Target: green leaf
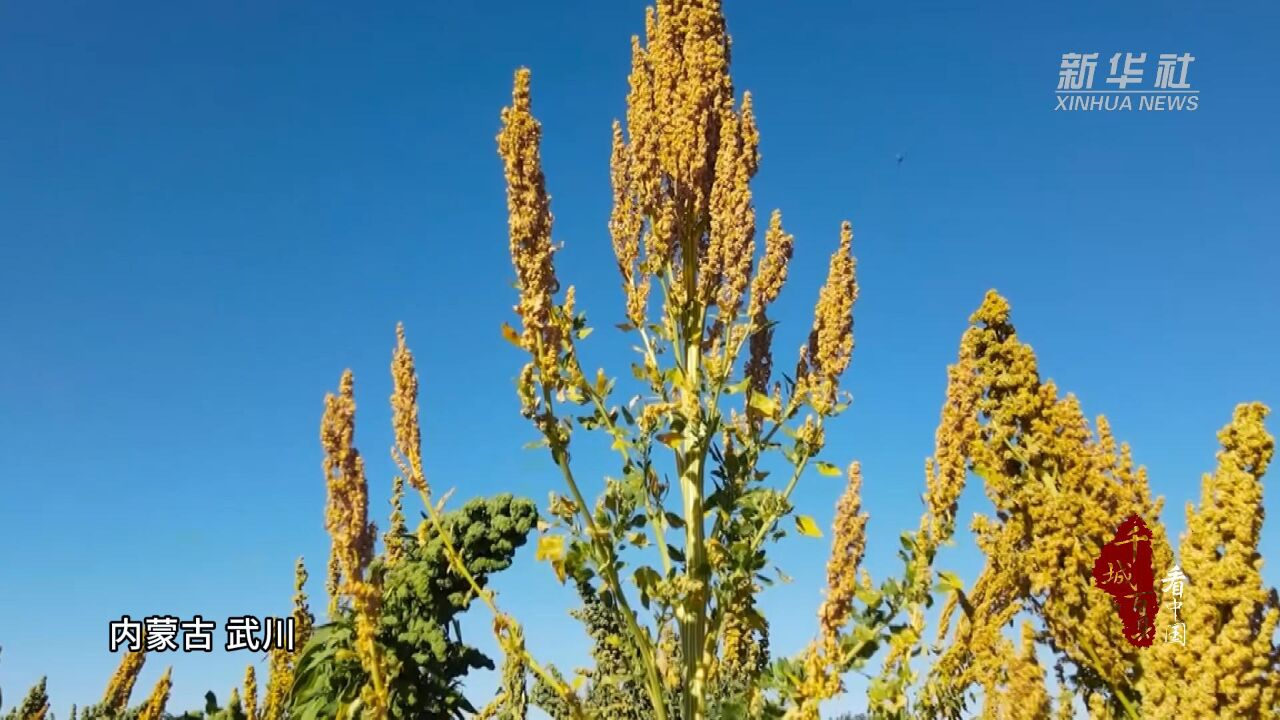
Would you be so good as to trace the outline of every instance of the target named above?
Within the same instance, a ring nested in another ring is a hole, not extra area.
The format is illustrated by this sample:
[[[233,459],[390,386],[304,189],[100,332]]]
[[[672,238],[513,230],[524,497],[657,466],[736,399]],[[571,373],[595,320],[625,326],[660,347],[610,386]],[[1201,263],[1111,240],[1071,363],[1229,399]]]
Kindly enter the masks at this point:
[[[881,602],[881,593],[873,588],[859,587],[855,593],[855,597],[869,607],[875,607]]]
[[[585,327],[577,332],[577,338],[580,340],[584,339],[590,335],[593,331],[593,328],[589,327]]]
[[[823,534],[813,518],[807,515],[798,515],[795,519],[797,530],[803,535],[816,538],[822,538]]]
[[[839,467],[831,463],[823,461],[817,461],[815,464],[819,474],[830,477],[838,477],[842,475],[842,473]]]
[[[640,591],[642,605],[647,609],[649,606],[649,601],[652,589],[656,583],[660,582],[661,576],[652,567],[646,566],[641,566],[634,573],[633,578],[636,585]]]

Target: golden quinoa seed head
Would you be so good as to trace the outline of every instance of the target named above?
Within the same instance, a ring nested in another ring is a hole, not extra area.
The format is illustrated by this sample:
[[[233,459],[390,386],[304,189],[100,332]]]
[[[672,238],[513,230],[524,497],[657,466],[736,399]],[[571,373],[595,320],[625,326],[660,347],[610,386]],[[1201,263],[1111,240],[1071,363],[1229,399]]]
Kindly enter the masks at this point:
[[[403,511],[404,480],[402,476],[397,474],[393,478],[393,486],[390,500],[391,510],[389,526],[383,538],[386,560],[388,567],[397,563],[403,558],[404,549],[403,539],[407,532],[405,517]]]
[[[258,704],[256,674],[255,669],[253,665],[246,665],[244,681],[244,708],[246,720],[258,720]]]
[[[331,550],[326,569],[326,593],[328,600],[328,614],[331,620],[336,618],[340,596],[340,591],[342,579],[342,573],[338,556]]]
[[[766,395],[769,381],[771,377],[773,364],[772,351],[773,328],[768,322],[767,316],[762,309],[756,316],[757,329],[752,332],[749,342],[749,355],[743,371],[750,380],[751,388],[757,393]],[[748,417],[755,421],[762,419],[760,412],[748,405],[747,409]]]
[[[172,667],[168,667],[161,675],[147,700],[142,707],[137,716],[138,720],[162,720],[165,716],[165,707],[169,698],[172,685],[171,680]],[[256,720],[256,716],[250,716],[247,720]]]
[[[309,576],[305,566],[304,559],[300,556],[297,560],[295,566],[295,577],[292,615],[295,622],[295,645],[299,652],[310,638],[314,622],[314,617],[309,608],[308,597],[305,591],[305,585]]]
[[[630,141],[627,145],[628,175],[628,191],[634,193],[639,212],[652,214],[657,204],[660,187],[660,171],[657,153],[658,140],[654,107],[654,93],[652,71],[649,65],[649,55],[637,37],[632,37],[632,69],[629,80],[630,87],[628,95],[626,120]],[[621,141],[621,127],[617,127],[619,134],[617,139]]]
[[[785,711],[783,720],[821,720],[820,708],[823,701],[835,697],[843,690],[841,675],[837,668],[839,648],[834,639],[825,638],[819,641],[812,641],[800,654],[800,671],[797,680],[796,695]]]
[[[306,597],[303,591],[305,584],[309,578],[309,574],[306,569],[304,556],[299,556],[295,562],[295,577],[294,581],[295,597],[295,604],[300,595],[302,600],[305,605]]]
[[[611,160],[611,178],[614,194],[614,204],[610,220],[610,233],[616,258],[623,282],[628,320],[634,327],[642,327],[645,319],[649,286],[649,277],[646,273],[637,279],[637,272],[643,228],[643,218],[637,199],[637,191],[632,174],[634,165],[631,160],[632,152],[625,144],[621,124],[615,120],[613,124],[613,146]]]
[[[321,426],[321,440],[325,455],[323,464],[327,485],[326,527],[331,537],[331,582],[337,570],[337,589],[340,594],[346,591],[345,584],[359,582],[372,557],[376,530],[368,520],[368,490],[362,458],[354,445],[355,405],[352,372],[348,370],[343,373],[338,394],[326,396],[326,407]]]
[[[1003,325],[1009,322],[1011,309],[1009,302],[994,289],[989,289],[985,295],[982,303],[970,318],[971,324]]]
[[[741,120],[740,125],[740,133],[745,150],[743,154],[743,161],[749,175],[754,176],[759,169],[760,155],[759,147],[760,133],[755,118],[752,92],[744,91],[740,111]]]
[[[1218,454],[1219,463],[1227,471],[1233,473],[1243,473],[1258,478],[1265,473],[1274,456],[1275,448],[1274,437],[1266,430],[1264,422],[1270,411],[1265,404],[1254,402],[1239,405],[1235,408],[1231,422],[1217,434],[1222,447]]]
[[[293,680],[293,665],[295,658],[301,654],[311,635],[314,619],[309,607],[305,587],[308,577],[304,559],[301,555],[295,563],[293,606],[291,613],[294,623],[295,650],[291,653],[283,649],[274,648],[268,652],[268,678],[264,695],[262,699],[261,716],[264,720],[283,720]],[[331,598],[337,599],[336,585]]]
[[[264,708],[264,720],[283,720],[285,707],[292,684],[292,671],[291,662],[287,652],[278,648],[274,648],[268,652],[268,680]]]
[[[381,671],[374,637],[380,606],[380,576],[365,577],[372,558],[376,527],[368,521],[368,489],[362,459],[353,444],[355,407],[352,375],[348,369],[343,375],[338,394],[326,397],[326,409],[321,426],[321,439],[325,454],[324,467],[328,490],[326,525],[331,537],[331,582],[336,571],[336,595],[330,595],[330,614],[336,615],[339,597],[347,601],[354,617],[356,630],[355,647],[361,666],[372,675],[377,686]],[[371,708],[385,708],[387,701],[380,686],[378,696],[366,698]],[[362,696],[373,686],[367,684],[362,691]]]
[[[756,148],[749,146],[743,136],[739,116],[733,110],[730,96],[719,111],[721,117],[709,206],[709,231],[698,269],[699,300],[706,305],[716,304],[721,319],[733,318],[737,313],[750,278],[754,253],[755,213],[750,189]]]
[[[114,712],[121,712],[126,708],[135,683],[146,661],[146,653],[141,651],[132,651],[124,654],[119,665],[109,681],[101,703],[103,710],[109,713]]]
[[[553,385],[557,374],[557,360],[562,340],[560,328],[553,318],[554,294],[560,290],[553,263],[554,250],[551,237],[553,218],[540,158],[541,126],[531,113],[529,70],[522,68],[516,72],[511,105],[502,111],[502,129],[498,136],[499,153],[504,162],[507,186],[510,250],[520,295],[517,310],[522,322],[521,345],[534,356],[544,382]]]
[[[806,364],[804,388],[814,409],[821,414],[828,414],[834,407],[839,379],[848,366],[854,347],[853,324],[853,310],[858,294],[856,275],[856,262],[852,253],[852,227],[846,220],[842,223],[839,247],[831,256],[826,280],[820,291],[815,307],[814,320],[807,347],[807,355],[801,359]]]
[[[976,362],[968,342],[962,339],[962,348],[958,362],[948,368],[947,396],[935,435],[935,454],[926,467],[926,503],[928,511],[925,519],[930,545],[935,548],[950,539],[953,534],[958,501],[967,477],[970,448],[977,434],[976,416],[977,404],[982,392],[977,371]],[[966,338],[972,338],[972,333],[966,333]]]
[[[396,324],[397,345],[393,353],[391,368],[393,383],[393,392],[390,399],[392,408],[392,422],[398,457],[404,467],[405,478],[412,488],[420,492],[428,491],[421,461],[421,435],[418,404],[419,384],[413,355],[407,344],[403,324]]]
[[[1266,717],[1280,702],[1280,685],[1275,680],[1275,663],[1280,660],[1280,651],[1271,640],[1280,621],[1280,602],[1267,590],[1260,572],[1259,544],[1261,539],[1263,475],[1274,455],[1275,441],[1263,423],[1269,410],[1259,402],[1237,405],[1231,420],[1218,434],[1220,445],[1215,472],[1204,477],[1199,508],[1188,505],[1186,531],[1181,541],[1179,565],[1187,579],[1180,620],[1186,623],[1186,646],[1156,645],[1145,659],[1143,674],[1149,692],[1143,695],[1143,711],[1149,717]]]
[[[831,555],[827,567],[827,594],[820,608],[819,615],[822,638],[830,640],[835,639],[851,614],[854,597],[858,589],[857,576],[866,545],[866,525],[869,515],[861,510],[860,492],[862,481],[860,463],[854,462],[848,468],[846,488],[837,505],[833,528],[833,535]]]
[[[1090,572],[1099,547],[1113,536],[1117,519],[1136,514],[1148,519],[1157,566],[1172,557],[1158,522],[1159,501],[1152,501],[1144,471],[1135,467],[1123,444],[1118,448],[1104,419],[1093,433],[1076,399],[1040,379],[1034,352],[1016,336],[1007,301],[993,291],[987,294],[961,341],[959,360],[949,369],[947,402],[944,406],[926,496],[930,517],[921,532],[942,543],[953,531],[954,507],[966,470],[976,470],[997,513],[993,518],[976,514],[972,529],[988,563],[966,595],[975,612],[958,620],[953,641],[931,669],[928,685],[934,698],[988,683],[1010,659],[992,648],[1002,647],[1003,630],[1029,605],[1038,605],[1046,640],[1072,662],[1097,671],[1091,685],[1135,697],[1134,679],[1141,656],[1122,637],[1108,597],[1091,588]],[[1027,525],[1037,530],[1033,538],[1026,535]]]
[[[765,251],[758,270],[751,284],[751,295],[748,313],[752,318],[756,317],[776,300],[786,282],[790,263],[794,249],[794,237],[783,230],[781,212],[776,209],[772,212],[765,238]]]
[[[413,357],[407,346],[403,324],[399,322],[396,327],[397,345],[393,353],[391,368],[394,389],[391,396],[393,434],[396,442],[392,454],[400,466],[401,474],[394,476],[390,503],[392,507],[388,532],[383,536],[388,564],[394,564],[403,557],[403,537],[407,533],[403,508],[405,475],[416,490],[426,491],[425,482],[421,471],[420,450],[420,429],[417,404],[418,384]]]
[[[755,239],[755,216],[749,184],[759,167],[759,133],[749,92],[735,109],[733,86],[729,75],[730,43],[719,1],[695,0],[684,2],[662,2],[646,14],[646,36],[633,38],[625,133],[621,126],[614,126],[613,149],[614,210],[610,226],[627,294],[628,320],[638,326],[644,316],[651,277],[670,273],[685,280],[669,285],[664,302],[668,310],[678,310],[693,302],[716,307],[719,321],[727,325],[740,310],[751,279]],[[679,241],[686,222],[697,227],[692,257]]]
[[[820,320],[818,351],[815,360],[824,374],[834,379],[839,377],[848,366],[853,348],[853,306],[857,299],[858,289],[855,275],[856,265],[852,252],[852,227],[846,220],[842,225],[839,249],[832,257],[824,290],[825,298],[820,298],[817,316]]]
[[[983,683],[988,695],[984,704],[984,717],[995,717],[1010,720],[1039,720],[1050,717],[1051,705],[1045,682],[1044,673],[1034,654],[1034,629],[1029,621],[1023,621],[1020,648],[1001,637],[999,652],[1005,659],[1002,684],[999,676],[989,678]]]

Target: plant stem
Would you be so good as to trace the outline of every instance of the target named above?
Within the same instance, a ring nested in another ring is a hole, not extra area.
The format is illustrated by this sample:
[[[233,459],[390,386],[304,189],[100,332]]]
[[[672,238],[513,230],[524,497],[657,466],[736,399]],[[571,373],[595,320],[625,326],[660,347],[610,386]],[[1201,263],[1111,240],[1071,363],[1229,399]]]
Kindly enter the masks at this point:
[[[658,673],[651,642],[646,630],[639,625],[619,579],[611,545],[600,538],[594,520],[568,463],[568,455],[560,445],[551,445],[553,458],[572,494],[586,525],[590,542],[602,553],[597,562],[603,575],[619,606],[620,613],[634,641],[643,666],[656,720],[666,720],[665,694]],[[660,550],[666,552],[665,546]]]
[[[807,449],[800,455],[799,461],[796,465],[792,475],[782,494],[782,500],[787,501],[797,485],[798,481],[810,458]],[[751,545],[752,549],[758,548],[764,538],[782,516],[782,513],[775,513],[773,517],[762,526],[754,537]]]
[[[1115,696],[1121,703],[1131,720],[1140,720],[1141,716],[1133,702],[1118,685],[1112,685],[1108,684]],[[1097,668],[1101,668],[1102,664],[1091,646],[1086,643],[1082,642],[1078,644],[1086,653]]]

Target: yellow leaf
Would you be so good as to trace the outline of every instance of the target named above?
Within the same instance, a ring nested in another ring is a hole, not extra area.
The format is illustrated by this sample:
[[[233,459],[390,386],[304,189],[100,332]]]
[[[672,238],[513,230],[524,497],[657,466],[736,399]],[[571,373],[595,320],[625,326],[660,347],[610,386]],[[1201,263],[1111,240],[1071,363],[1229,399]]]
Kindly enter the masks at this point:
[[[821,475],[833,477],[837,477],[841,475],[841,472],[840,468],[833,464],[821,461],[817,461],[815,464],[818,471]]]
[[[549,561],[559,581],[563,584],[566,578],[565,565],[565,556],[564,537],[557,535],[545,535],[539,538],[535,556],[537,561]]]
[[[771,419],[776,418],[779,410],[778,403],[770,396],[754,392],[750,395],[749,404],[750,407],[756,410],[762,415]]]
[[[805,515],[800,515],[796,517],[796,525],[798,530],[801,534],[811,537],[820,538],[824,535],[811,516]]]
[[[501,327],[502,334],[505,339],[517,347],[522,347],[519,333],[510,325],[504,322]]]
[[[667,370],[665,374],[668,381],[670,381],[673,387],[682,388],[684,387],[685,376],[679,368],[673,367]]]
[[[660,442],[674,448],[679,442],[681,438],[680,433],[674,432],[668,432],[657,435],[656,439]]]
[[[564,554],[564,537],[557,535],[546,535],[539,538],[536,550],[536,560],[541,561],[551,561],[563,559]]]

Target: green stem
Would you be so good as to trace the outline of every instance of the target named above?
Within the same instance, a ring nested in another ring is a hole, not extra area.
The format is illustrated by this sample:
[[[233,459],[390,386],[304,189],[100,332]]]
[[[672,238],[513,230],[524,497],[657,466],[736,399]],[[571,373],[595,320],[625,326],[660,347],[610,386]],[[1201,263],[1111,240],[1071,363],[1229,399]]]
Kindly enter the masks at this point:
[[[645,508],[651,526],[654,532],[664,572],[664,577],[670,577],[673,567],[667,549],[664,527],[666,520],[659,509],[655,509],[651,500],[647,489],[649,466],[647,462],[642,469],[642,481],[645,485]]]
[[[1112,685],[1108,684],[1115,696],[1121,703],[1130,719],[1133,720],[1140,720],[1141,716],[1137,708],[1133,702],[1118,685]],[[1086,653],[1094,664],[1095,668],[1103,668],[1102,663],[1091,646],[1086,643],[1082,642],[1078,644]]]
[[[592,401],[600,418],[602,418],[610,435],[616,438],[621,433],[606,406],[603,398],[589,382],[585,381],[585,376],[574,352],[571,357],[577,376],[584,378],[581,388]],[[672,568],[666,553],[665,534],[662,527],[662,519],[658,517],[650,503],[648,493],[646,488],[646,514],[655,534],[655,540],[662,550],[661,557],[665,573],[669,574]],[[619,450],[625,465],[632,465],[632,459],[625,446],[620,445]],[[642,483],[647,484],[648,462],[642,469]],[[550,408],[550,393],[544,390],[544,400]],[[581,495],[579,494],[574,498],[581,504]],[[576,483],[571,487],[576,493]],[[592,520],[588,517],[589,525]]]
[[[646,682],[653,706],[655,720],[667,720],[665,697],[651,641],[646,630],[639,625],[617,573],[616,560],[612,543],[600,535],[592,513],[568,463],[568,455],[564,442],[553,437],[550,432],[544,432],[555,464],[559,467],[585,525],[591,546],[598,552],[597,562],[603,578],[615,597],[629,633],[632,637],[644,671]],[[597,412],[614,432],[616,427],[602,399],[586,380],[571,344],[568,360],[577,376],[584,378],[582,386],[595,405]],[[550,419],[554,421],[551,387],[542,382],[543,401]],[[629,453],[623,447],[622,452],[624,461],[630,463]],[[665,554],[666,548],[664,543],[660,549]],[[543,343],[539,337],[538,348]]]
[[[693,417],[686,417],[680,451],[680,477],[686,535],[685,542],[686,572],[693,583],[683,600],[682,626],[683,674],[682,720],[704,720],[706,668],[703,657],[709,577],[705,548],[704,473],[707,444],[700,435],[698,416],[702,409],[699,402]],[[701,360],[706,308],[698,299],[696,278],[698,242],[702,225],[686,222],[680,225],[687,229],[681,236],[682,270],[685,293],[685,307],[681,309],[680,344],[685,363],[681,396],[698,396],[701,385]]]
[[[654,717],[658,720],[667,720],[665,698],[653,653],[653,648],[647,632],[637,621],[620,581],[611,545],[599,536],[595,522],[568,463],[568,456],[561,445],[552,445],[552,454],[572,495],[586,526],[591,543],[600,553],[597,563],[608,586],[613,593],[624,621],[635,642],[645,674],[646,680],[653,705]]]
[[[689,453],[696,456],[687,464],[680,480],[683,494],[686,536],[685,545],[687,571],[693,582],[693,587],[684,600],[682,641],[685,688],[682,717],[699,720],[705,716],[705,692],[706,668],[702,658],[706,633],[706,612],[709,574],[707,564],[704,531],[703,480],[703,463],[695,444]]]
[[[807,449],[801,455],[792,475],[782,494],[783,502],[787,501],[797,485],[798,481],[810,458]],[[761,544],[764,538],[773,528],[784,513],[775,513],[757,532],[753,539],[751,547],[754,551]]]

